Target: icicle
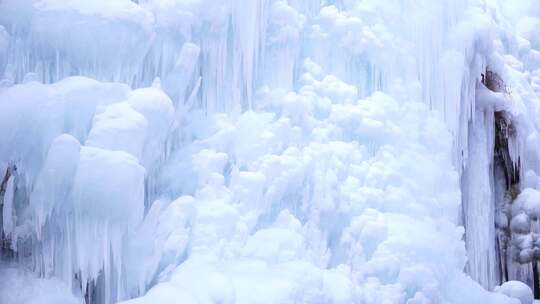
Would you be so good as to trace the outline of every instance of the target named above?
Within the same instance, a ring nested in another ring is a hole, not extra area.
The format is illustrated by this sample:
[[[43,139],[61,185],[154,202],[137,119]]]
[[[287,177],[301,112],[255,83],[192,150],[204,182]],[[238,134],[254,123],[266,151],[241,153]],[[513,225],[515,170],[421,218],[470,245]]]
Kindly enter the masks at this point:
[[[15,237],[14,236],[16,224],[16,217],[14,201],[15,184],[14,179],[16,178],[12,175],[10,175],[5,186],[5,190],[3,198],[2,211],[3,220],[2,221],[3,225],[2,230],[4,234],[9,238]],[[11,246],[15,246],[14,241]]]
[[[192,43],[185,43],[182,47],[179,57],[172,70],[165,79],[164,84],[164,89],[172,99],[175,106],[178,107],[184,102],[184,98],[186,98],[186,94],[194,76],[199,60],[199,56],[201,51],[199,47]]]

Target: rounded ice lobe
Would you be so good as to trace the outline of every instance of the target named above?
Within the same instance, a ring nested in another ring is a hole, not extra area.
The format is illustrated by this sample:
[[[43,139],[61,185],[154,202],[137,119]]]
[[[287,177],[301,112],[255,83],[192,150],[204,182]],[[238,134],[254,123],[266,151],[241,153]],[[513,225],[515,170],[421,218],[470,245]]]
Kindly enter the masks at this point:
[[[41,228],[45,223],[46,219],[55,212],[63,212],[69,202],[70,191],[77,168],[79,162],[81,146],[77,139],[68,134],[61,134],[53,140],[45,161],[44,166],[39,175],[30,197],[30,204],[37,222],[38,238],[40,235]]]
[[[522,234],[526,234],[530,232],[530,220],[528,215],[524,213],[521,213],[516,216],[513,217],[510,223],[510,227],[512,232]]]
[[[127,153],[120,151],[111,151],[93,147],[82,147],[80,154],[80,162],[75,176],[73,194],[76,213],[87,219],[91,218],[106,221],[136,224],[142,219],[144,208],[144,179],[145,171],[143,167],[139,165],[137,159]]]
[[[142,117],[145,121],[144,133],[140,132],[135,132],[132,138],[141,140],[141,144],[140,149],[141,157],[139,157],[140,163],[147,168],[151,168],[158,161],[161,154],[158,152],[163,151],[163,147],[173,122],[174,116],[174,108],[171,99],[163,92],[158,83],[156,86],[134,90],[130,93],[126,103],[133,109],[142,115]]]
[[[540,18],[527,17],[522,19],[518,22],[516,27],[517,33],[520,37],[524,38],[531,43],[532,48],[536,49],[540,49]]]
[[[103,112],[94,116],[93,125],[85,145],[116,151],[123,151],[129,153],[138,159],[142,157],[148,123],[144,116],[137,112],[126,102],[114,104],[107,106]]]
[[[521,191],[521,192],[513,204],[513,210],[515,211],[518,209],[524,212],[533,220],[540,219],[540,191],[532,188],[527,188]]]
[[[149,122],[150,128],[155,130],[154,132],[163,131],[170,127],[174,113],[174,108],[171,99],[163,92],[159,86],[154,87],[144,88],[132,91],[127,101],[131,107],[146,117]]]
[[[497,286],[493,291],[506,295],[511,298],[514,298],[519,300],[521,304],[533,304],[533,294],[531,288],[522,282],[518,281],[510,281],[503,283],[501,286]]]

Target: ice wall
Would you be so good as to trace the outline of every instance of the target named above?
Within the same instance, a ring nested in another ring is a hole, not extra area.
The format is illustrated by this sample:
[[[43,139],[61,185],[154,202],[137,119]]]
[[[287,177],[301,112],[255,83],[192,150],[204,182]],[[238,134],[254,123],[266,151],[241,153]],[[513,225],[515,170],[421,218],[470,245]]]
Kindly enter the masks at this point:
[[[117,83],[100,83],[83,77],[74,77],[49,86],[34,82],[16,85],[2,92],[2,107],[4,128],[2,139],[4,172],[11,172],[3,198],[3,234],[10,242],[9,249],[19,252],[30,251],[31,267],[43,276],[59,276],[76,289],[81,287],[83,295],[102,277],[105,288],[103,299],[111,300],[122,297],[123,271],[122,254],[126,236],[138,226],[144,216],[145,206],[145,166],[150,170],[159,165],[159,155],[150,155],[143,147],[165,146],[165,138],[159,134],[163,128],[159,124],[171,125],[173,112],[171,101],[157,87],[131,91],[127,86]],[[17,92],[26,92],[23,97]],[[20,99],[21,103],[11,102]]]
[[[208,0],[182,1],[150,0],[68,1],[46,0],[5,0],[0,3],[0,158],[2,250],[42,276],[59,278],[87,303],[174,303],[179,297],[186,303],[517,303],[505,296],[488,292],[504,278],[529,282],[531,270],[508,257],[509,275],[501,276],[496,227],[527,208],[509,212],[501,202],[502,176],[494,174],[495,112],[503,112],[516,130],[509,143],[509,156],[528,175],[523,187],[538,188],[537,114],[539,53],[533,2],[521,0],[515,5],[494,1],[436,1]],[[498,73],[510,91],[492,95],[482,82],[488,70]],[[513,246],[528,252],[535,246]],[[528,241],[535,235],[522,233]]]
[[[536,289],[535,296],[539,296],[538,277],[534,270],[536,262],[535,219],[534,212],[522,206],[523,193],[530,193],[530,179],[536,180],[537,173],[535,140],[537,132],[535,113],[538,99],[534,83],[534,71],[537,67],[534,63],[535,47],[530,47],[535,39],[530,36],[531,23],[537,15],[533,3],[528,1],[517,1],[515,7],[510,8],[502,2],[499,6],[491,4],[491,10],[495,20],[504,18],[507,22],[494,25],[501,32],[495,36],[490,51],[486,57],[486,72],[482,74],[482,84],[477,84],[474,106],[474,111],[477,118],[469,126],[469,131],[478,136],[469,145],[469,159],[465,164],[462,185],[465,227],[470,261],[468,267],[471,276],[488,289],[507,280],[519,280]],[[519,222],[526,226],[526,230],[520,230]],[[526,222],[520,221],[524,216],[528,216]],[[477,178],[480,173],[484,178]],[[529,214],[533,220],[528,219]]]

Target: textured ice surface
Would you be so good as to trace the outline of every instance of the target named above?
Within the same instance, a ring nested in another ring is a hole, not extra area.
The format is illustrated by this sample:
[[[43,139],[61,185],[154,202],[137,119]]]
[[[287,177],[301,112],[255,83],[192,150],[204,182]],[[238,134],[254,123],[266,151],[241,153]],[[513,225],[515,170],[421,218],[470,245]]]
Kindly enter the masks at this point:
[[[71,291],[65,283],[55,278],[46,279],[40,278],[34,273],[16,266],[2,263],[0,266],[0,275],[2,279],[0,282],[0,302],[7,304],[56,304],[60,303],[65,304],[80,304],[84,302],[72,295]]]
[[[501,293],[513,298],[519,299],[521,304],[533,304],[533,294],[529,286],[521,282],[517,281],[509,281],[495,288],[495,292]]]
[[[540,14],[534,1],[421,0],[417,1],[153,0],[68,0],[5,0],[0,3],[0,181],[7,180],[1,194],[3,252],[16,255],[20,266],[28,267],[47,280],[25,280],[31,295],[53,280],[92,303],[203,303],[485,303],[516,304],[525,289],[513,283],[499,288],[500,293],[491,292],[501,279],[497,266],[495,220],[516,232],[512,240],[526,262],[534,255],[540,183],[539,133],[540,49],[537,26]],[[514,123],[508,149],[511,161],[522,166],[523,188],[512,211],[499,219],[493,180],[494,111],[502,111]],[[499,75],[508,89],[493,93],[481,83],[487,67]],[[530,278],[530,267],[511,264],[509,279]],[[0,295],[16,299],[18,293],[2,289]]]

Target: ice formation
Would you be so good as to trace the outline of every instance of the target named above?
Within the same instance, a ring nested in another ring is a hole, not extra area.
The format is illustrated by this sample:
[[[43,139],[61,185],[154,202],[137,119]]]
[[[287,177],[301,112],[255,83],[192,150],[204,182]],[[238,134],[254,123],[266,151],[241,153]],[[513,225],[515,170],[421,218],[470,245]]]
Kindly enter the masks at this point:
[[[529,304],[533,303],[533,294],[531,290],[527,285],[522,282],[518,281],[509,281],[495,288],[495,292],[501,293],[506,295],[510,297],[519,299],[521,304]]]
[[[400,303],[408,304],[449,303],[527,304],[540,295],[540,191],[540,7],[532,0],[357,0],[4,0],[0,2],[0,251],[0,303],[26,303],[147,304],[152,303]]]
[[[60,303],[67,304],[78,304],[82,302],[73,295],[65,283],[56,278],[48,278],[46,279],[40,278],[34,273],[20,268],[15,265],[6,264],[2,264],[0,270],[0,276],[2,279],[0,282],[0,303],[7,303],[43,304],[56,304]]]

